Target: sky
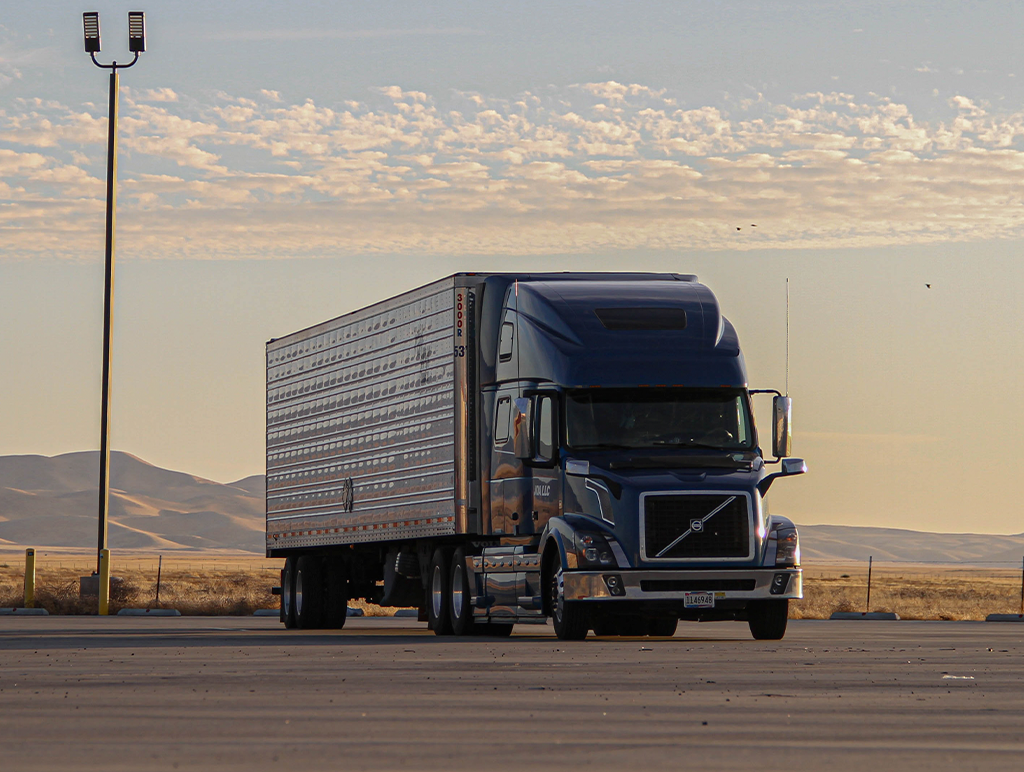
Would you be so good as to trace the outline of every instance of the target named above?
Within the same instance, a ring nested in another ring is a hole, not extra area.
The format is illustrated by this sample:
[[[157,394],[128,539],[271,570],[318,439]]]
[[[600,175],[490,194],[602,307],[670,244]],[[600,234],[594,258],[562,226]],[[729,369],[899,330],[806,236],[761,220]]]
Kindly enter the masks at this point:
[[[1024,378],[1019,300],[1024,284],[1024,6],[1010,2],[466,2],[292,3],[223,1],[216,3],[154,2],[146,10],[149,50],[121,76],[112,445],[159,465],[227,482],[264,470],[264,342],[457,271],[638,270],[693,272],[712,288],[740,334],[752,387],[786,389],[786,279],[790,295],[789,392],[794,400],[794,452],[808,460],[809,475],[773,486],[771,508],[798,521],[956,532],[1024,533],[1016,457],[1024,424],[1017,388]],[[107,77],[82,52],[81,12],[99,10],[105,61],[127,59],[126,13],[135,2],[5,4],[0,25],[0,454],[53,454],[98,448]],[[758,406],[763,434],[769,428],[767,400]]]

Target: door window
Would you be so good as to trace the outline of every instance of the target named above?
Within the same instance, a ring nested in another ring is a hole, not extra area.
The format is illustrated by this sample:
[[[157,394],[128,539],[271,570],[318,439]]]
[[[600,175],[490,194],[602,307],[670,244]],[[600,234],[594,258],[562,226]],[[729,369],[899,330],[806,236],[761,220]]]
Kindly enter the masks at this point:
[[[552,396],[541,396],[538,401],[537,438],[537,456],[544,461],[549,461],[554,457],[555,444],[554,400]]]
[[[508,397],[500,397],[497,403],[495,412],[494,435],[495,444],[500,445],[505,443],[509,437],[509,426],[511,410],[511,399]]]
[[[512,356],[514,331],[514,324],[510,322],[504,322],[502,325],[499,347],[499,357],[500,361],[505,362],[510,360]]]

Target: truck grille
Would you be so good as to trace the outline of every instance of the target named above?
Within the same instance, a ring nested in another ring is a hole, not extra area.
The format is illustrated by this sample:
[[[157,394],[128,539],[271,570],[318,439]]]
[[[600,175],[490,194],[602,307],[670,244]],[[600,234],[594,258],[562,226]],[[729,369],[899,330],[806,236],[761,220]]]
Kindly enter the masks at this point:
[[[750,520],[747,497],[741,494],[701,494],[697,495],[654,495],[645,497],[644,512],[644,550],[646,559],[714,559],[751,557],[750,534]]]

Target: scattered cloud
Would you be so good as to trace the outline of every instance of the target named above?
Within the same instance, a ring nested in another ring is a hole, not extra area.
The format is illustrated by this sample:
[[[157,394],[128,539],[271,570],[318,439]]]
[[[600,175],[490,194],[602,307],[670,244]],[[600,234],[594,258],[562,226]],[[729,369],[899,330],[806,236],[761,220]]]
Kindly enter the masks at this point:
[[[1024,236],[1024,112],[996,111],[984,101],[957,94],[943,104],[944,120],[919,120],[906,104],[873,94],[863,97],[840,91],[799,94],[781,104],[758,98],[682,108],[669,93],[642,85],[606,81],[498,99],[475,93],[431,94],[385,85],[359,101],[290,103],[268,89],[246,97],[220,93],[205,99],[164,89],[127,92],[122,101],[118,236],[122,253],[148,256],[271,257],[388,252],[545,254],[622,248],[693,249],[854,246]],[[0,229],[5,234],[0,256],[65,255],[103,235],[96,219],[102,208],[106,123],[101,106],[16,99],[0,113]],[[757,230],[732,227],[739,221],[758,222]]]
[[[293,29],[228,30],[209,33],[205,38],[214,41],[285,42],[324,40],[395,38],[433,36],[460,36],[485,35],[485,31],[464,27],[424,27],[422,28],[386,28],[354,30],[350,29]]]

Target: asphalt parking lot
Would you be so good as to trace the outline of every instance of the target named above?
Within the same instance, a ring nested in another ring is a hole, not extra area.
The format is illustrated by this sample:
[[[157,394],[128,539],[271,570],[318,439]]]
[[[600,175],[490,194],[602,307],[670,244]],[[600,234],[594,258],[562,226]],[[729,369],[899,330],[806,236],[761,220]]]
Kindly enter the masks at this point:
[[[0,617],[0,759],[4,770],[272,770],[516,769],[887,770],[1020,770],[1024,763],[1024,624],[794,621],[782,642],[755,642],[741,623],[682,624],[674,639],[611,638],[572,643],[557,641],[549,627],[518,626],[512,638],[438,638],[412,619],[352,619],[340,633],[286,631],[272,618]]]

